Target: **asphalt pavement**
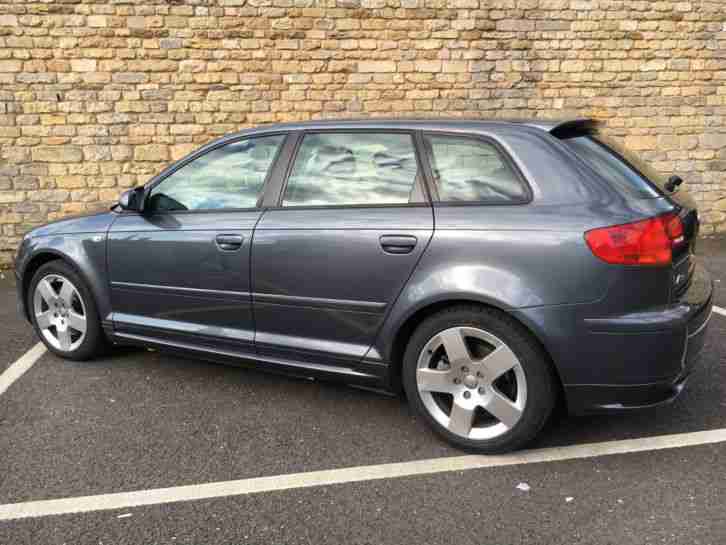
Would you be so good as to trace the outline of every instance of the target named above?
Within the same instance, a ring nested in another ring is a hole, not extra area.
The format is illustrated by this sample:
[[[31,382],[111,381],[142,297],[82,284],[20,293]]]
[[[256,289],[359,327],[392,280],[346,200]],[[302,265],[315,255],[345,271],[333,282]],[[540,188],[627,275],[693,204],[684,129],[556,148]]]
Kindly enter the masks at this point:
[[[5,272],[0,277],[0,325],[5,333],[0,338],[0,374],[4,370],[29,349],[37,340],[32,329],[27,322],[21,318],[18,313],[16,292],[12,281],[12,273]]]
[[[0,396],[0,505],[343,468],[454,457],[463,454],[445,445],[411,414],[404,400],[346,386],[288,378],[140,350],[124,350],[88,363],[69,362],[46,354]],[[557,544],[726,543],[726,442],[680,448],[348,483],[86,513],[0,521],[0,544],[344,544],[355,543]],[[623,415],[580,418],[563,417],[554,422],[535,448],[567,446],[726,428],[726,316],[713,316],[700,366],[681,397],[669,406]],[[17,315],[14,287],[0,284],[0,318],[8,335],[0,338],[0,373],[37,342],[29,325]],[[726,239],[701,241],[699,250],[716,280],[716,304],[726,309]]]

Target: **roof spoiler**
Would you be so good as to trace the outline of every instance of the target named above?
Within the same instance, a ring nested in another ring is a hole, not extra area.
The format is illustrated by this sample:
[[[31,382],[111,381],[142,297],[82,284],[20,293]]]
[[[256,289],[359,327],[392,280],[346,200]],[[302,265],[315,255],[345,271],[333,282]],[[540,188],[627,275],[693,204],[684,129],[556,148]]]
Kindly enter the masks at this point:
[[[589,118],[577,118],[559,123],[552,127],[549,132],[554,136],[558,138],[567,138],[589,133],[597,129],[600,124],[597,120]]]

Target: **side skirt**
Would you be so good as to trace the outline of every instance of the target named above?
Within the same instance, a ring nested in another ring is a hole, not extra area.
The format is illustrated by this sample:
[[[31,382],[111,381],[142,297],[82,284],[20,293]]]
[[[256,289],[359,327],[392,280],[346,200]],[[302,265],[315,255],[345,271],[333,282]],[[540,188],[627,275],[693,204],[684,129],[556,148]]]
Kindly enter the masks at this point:
[[[258,370],[310,379],[321,379],[386,390],[385,381],[387,366],[383,364],[364,364],[360,366],[325,365],[308,362],[262,355],[249,351],[213,348],[176,340],[170,340],[144,335],[116,331],[111,335],[114,343],[147,347],[184,356],[233,366],[253,368]]]

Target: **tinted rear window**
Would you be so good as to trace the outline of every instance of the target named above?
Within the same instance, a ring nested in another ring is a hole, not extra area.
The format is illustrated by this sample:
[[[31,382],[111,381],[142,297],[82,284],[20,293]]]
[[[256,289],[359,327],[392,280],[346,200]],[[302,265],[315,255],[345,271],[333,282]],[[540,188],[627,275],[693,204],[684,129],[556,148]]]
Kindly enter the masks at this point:
[[[657,186],[661,187],[664,182],[661,176],[635,154],[627,150],[615,141],[598,134],[588,134],[567,138],[562,140],[576,155],[623,193],[638,198],[654,198],[662,196]]]

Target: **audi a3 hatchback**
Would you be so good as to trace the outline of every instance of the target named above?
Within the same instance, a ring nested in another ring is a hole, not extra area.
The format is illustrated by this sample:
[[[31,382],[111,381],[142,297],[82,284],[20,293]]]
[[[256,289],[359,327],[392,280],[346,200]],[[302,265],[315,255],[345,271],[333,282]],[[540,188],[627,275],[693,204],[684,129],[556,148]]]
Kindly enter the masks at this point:
[[[212,142],[165,169],[144,186],[127,191],[109,212],[55,222],[29,232],[21,243],[15,264],[22,311],[51,352],[78,361],[96,356],[109,344],[133,344],[229,363],[405,393],[413,410],[449,443],[471,451],[494,453],[520,448],[537,436],[558,404],[576,414],[634,409],[668,402],[680,393],[701,349],[711,312],[712,282],[694,255],[699,223],[697,210],[676,176],[666,180],[632,154],[602,135],[592,120],[545,121],[459,120],[371,120],[284,124],[243,131]]]

